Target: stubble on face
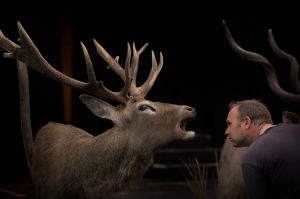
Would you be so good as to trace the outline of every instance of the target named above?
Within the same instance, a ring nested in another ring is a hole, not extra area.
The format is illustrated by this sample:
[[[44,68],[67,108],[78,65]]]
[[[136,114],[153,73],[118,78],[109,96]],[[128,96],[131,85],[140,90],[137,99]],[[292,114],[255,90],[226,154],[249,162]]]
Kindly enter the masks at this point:
[[[239,114],[238,107],[233,107],[229,112],[226,121],[228,126],[227,131],[227,136],[229,140],[230,140],[234,147],[242,147],[243,143],[242,145],[243,141],[241,136],[242,131],[241,126],[241,122],[239,118]]]

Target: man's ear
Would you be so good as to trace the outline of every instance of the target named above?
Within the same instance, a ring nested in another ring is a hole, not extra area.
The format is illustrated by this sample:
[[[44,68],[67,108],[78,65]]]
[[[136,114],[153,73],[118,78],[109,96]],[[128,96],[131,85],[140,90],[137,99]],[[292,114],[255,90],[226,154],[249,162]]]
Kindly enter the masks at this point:
[[[250,126],[252,122],[249,116],[246,116],[243,120],[243,122],[244,124],[247,129],[251,127]]]

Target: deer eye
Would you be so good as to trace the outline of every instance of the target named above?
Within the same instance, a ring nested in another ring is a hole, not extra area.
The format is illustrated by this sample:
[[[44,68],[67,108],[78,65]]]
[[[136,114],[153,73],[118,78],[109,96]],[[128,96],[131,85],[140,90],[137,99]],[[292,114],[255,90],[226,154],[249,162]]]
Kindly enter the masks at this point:
[[[142,104],[137,108],[141,111],[144,111],[148,109],[154,112],[155,112],[155,109],[152,107],[146,104]]]

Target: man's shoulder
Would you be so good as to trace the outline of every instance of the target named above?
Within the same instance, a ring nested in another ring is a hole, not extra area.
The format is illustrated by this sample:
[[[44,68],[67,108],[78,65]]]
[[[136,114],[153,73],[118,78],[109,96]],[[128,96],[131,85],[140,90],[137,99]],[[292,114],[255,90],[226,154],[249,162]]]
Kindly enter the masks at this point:
[[[256,165],[259,158],[261,158],[262,155],[263,157],[264,151],[268,146],[264,143],[266,142],[259,141],[257,140],[251,144],[247,149],[242,159],[241,158],[241,163],[244,164],[252,164]]]

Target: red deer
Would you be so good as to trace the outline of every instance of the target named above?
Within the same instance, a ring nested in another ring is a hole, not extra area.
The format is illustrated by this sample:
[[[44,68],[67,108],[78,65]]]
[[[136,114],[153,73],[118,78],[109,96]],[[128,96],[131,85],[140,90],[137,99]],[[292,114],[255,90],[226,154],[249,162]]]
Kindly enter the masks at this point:
[[[136,50],[135,44],[127,46],[127,55],[124,69],[118,62],[118,57],[114,59],[95,39],[93,41],[100,56],[107,62],[109,66],[124,82],[124,87],[118,92],[112,91],[105,87],[102,81],[97,81],[93,69],[92,61],[86,48],[82,42],[81,45],[86,63],[88,79],[87,83],[77,80],[63,74],[50,65],[43,57],[22,26],[20,22],[17,22],[20,38],[20,46],[7,38],[0,31],[0,46],[5,50],[4,57],[15,59],[17,63],[20,89],[21,123],[25,152],[30,172],[36,191],[37,198],[46,199],[61,199],[74,198],[81,199],[108,198],[113,193],[127,189],[131,185],[141,180],[147,170],[152,164],[154,152],[159,148],[175,140],[187,140],[195,137],[195,132],[186,130],[187,123],[196,117],[196,110],[189,106],[155,102],[144,99],[152,87],[163,65],[163,57],[161,52],[158,64],[152,50],[152,67],[148,78],[141,86],[137,86],[136,81],[140,55],[148,45],[146,43],[140,50]],[[74,126],[51,122],[40,128],[34,140],[31,128],[29,97],[29,88],[27,66],[58,82],[87,93],[79,96],[82,101],[97,117],[113,121],[114,126],[106,131],[95,136]],[[111,105],[108,101],[116,102],[117,106]]]
[[[256,62],[262,64],[266,74],[267,79],[269,86],[274,94],[278,97],[285,102],[294,106],[300,106],[300,85],[298,77],[299,67],[298,63],[295,57],[281,50],[275,42],[271,30],[269,30],[269,39],[270,45],[273,51],[277,56],[290,62],[291,68],[290,73],[290,77],[292,84],[294,88],[298,94],[290,93],[282,89],[279,84],[277,78],[276,72],[273,66],[266,58],[259,54],[253,52],[247,51],[240,47],[233,38],[228,27],[227,26],[225,21],[223,21],[223,25],[225,33],[230,45],[235,52],[244,59]],[[246,198],[244,185],[242,173],[240,166],[240,162],[243,155],[247,147],[239,148],[234,148],[231,143],[230,144],[226,138],[226,140],[222,149],[223,159],[221,155],[220,163],[220,167],[218,185],[218,191],[219,199],[224,199],[228,198],[235,199],[241,199]],[[285,111],[282,114],[282,121],[286,123],[288,122],[299,123],[299,119],[296,113]]]

